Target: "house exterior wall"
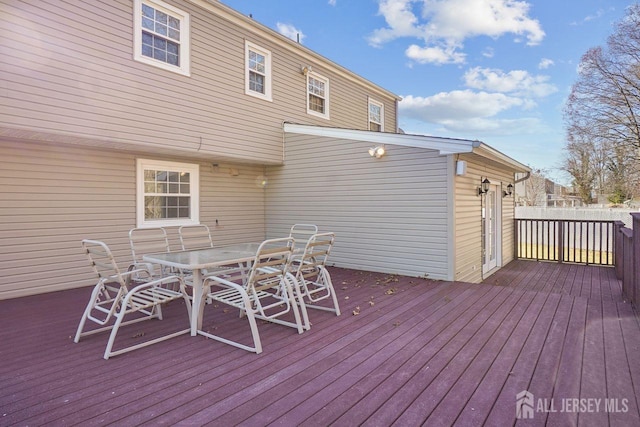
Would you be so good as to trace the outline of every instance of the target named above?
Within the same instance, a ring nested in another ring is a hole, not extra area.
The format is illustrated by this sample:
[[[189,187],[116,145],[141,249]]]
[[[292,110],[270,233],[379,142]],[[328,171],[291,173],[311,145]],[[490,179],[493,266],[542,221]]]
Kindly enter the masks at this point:
[[[393,132],[397,127],[395,97],[391,94],[217,2],[177,0],[165,0],[169,4],[189,13],[191,18],[191,76],[182,75],[133,60],[133,0],[61,2],[57,0],[0,2],[1,57],[0,136],[71,143],[100,144],[112,147],[213,158],[220,160],[268,164],[282,163],[282,121],[287,121],[362,129],[368,128],[368,96],[384,104],[386,129]],[[272,102],[245,95],[245,40],[272,52]],[[306,113],[306,80],[300,69],[302,64],[311,66],[330,81],[330,121]]]
[[[96,280],[80,247],[80,241],[85,238],[103,240],[109,245],[121,267],[125,270],[132,259],[128,241],[128,231],[135,226],[136,183],[135,179],[137,154],[91,149],[80,147],[70,151],[66,146],[0,140],[0,260],[0,299],[4,299],[77,287],[94,285]],[[255,178],[263,173],[263,167],[240,164],[220,164],[215,167],[210,163],[200,162],[200,221],[210,226],[215,242],[220,244],[242,241],[259,241],[265,238],[264,219],[264,190],[255,184]],[[176,228],[167,228],[172,249],[180,249]],[[237,176],[229,176],[230,169],[237,170]]]
[[[0,267],[0,299],[90,285],[95,281],[80,249],[81,238],[101,238],[113,248],[119,262],[126,267],[130,259],[127,231],[136,226],[135,158],[176,161],[200,164],[200,222],[209,225],[218,243],[262,240],[265,236],[264,189],[255,183],[265,166],[283,164],[283,121],[360,129],[368,129],[368,99],[384,103],[384,124],[387,131],[396,131],[396,96],[218,2],[199,0],[164,0],[168,4],[190,14],[190,76],[182,75],[133,60],[133,0],[40,1],[0,1],[0,76],[0,170],[1,196],[0,239],[3,263]],[[245,94],[245,41],[272,52],[272,102]],[[300,65],[311,65],[314,71],[329,79],[330,121],[306,113],[306,79]],[[176,229],[169,229],[172,247],[177,248]]]
[[[342,267],[448,280],[448,252],[450,243],[448,221],[452,214],[448,209],[448,197],[447,176],[451,173],[446,156],[440,156],[437,151],[387,145],[387,154],[379,159],[369,156],[370,143],[301,135],[285,134],[286,160],[284,167],[267,167],[269,183],[267,187],[266,218],[269,238],[286,235],[293,223],[313,223],[318,225],[320,231],[332,231],[336,233],[336,242],[329,263]]]
[[[482,237],[481,233],[482,205],[482,198],[478,195],[477,190],[482,179],[486,177],[494,184],[500,183],[499,188],[501,203],[502,252],[497,266],[502,266],[513,260],[514,250],[513,246],[514,220],[514,197],[501,197],[508,184],[514,182],[514,172],[473,154],[460,154],[458,160],[467,162],[467,170],[465,176],[454,176],[455,190],[455,280],[476,283],[483,281],[482,264]]]

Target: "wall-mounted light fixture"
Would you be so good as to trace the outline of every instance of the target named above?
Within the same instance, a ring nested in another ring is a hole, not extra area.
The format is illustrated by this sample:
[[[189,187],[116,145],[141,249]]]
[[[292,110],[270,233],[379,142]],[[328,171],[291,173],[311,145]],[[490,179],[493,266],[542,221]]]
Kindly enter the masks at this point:
[[[369,148],[368,153],[369,151],[369,155],[376,158],[380,158],[384,156],[386,152],[386,150],[384,146],[376,146],[378,147]]]
[[[506,188],[506,191],[503,191],[503,197],[511,196],[513,193],[513,186],[512,184],[508,184]]]
[[[306,76],[308,73],[312,72],[312,66],[310,65],[302,66],[301,64],[300,70],[301,68],[301,73]]]
[[[487,193],[489,190],[490,180],[489,182],[488,178],[485,178],[485,179],[481,181],[481,185],[478,189],[478,194],[479,196]]]

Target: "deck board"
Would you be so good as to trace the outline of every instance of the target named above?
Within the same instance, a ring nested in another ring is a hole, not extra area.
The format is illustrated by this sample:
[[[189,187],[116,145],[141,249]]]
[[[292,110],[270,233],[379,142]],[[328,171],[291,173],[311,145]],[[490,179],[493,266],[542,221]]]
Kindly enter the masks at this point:
[[[299,336],[295,330],[278,325],[259,323],[264,350],[260,356],[201,337],[182,336],[104,361],[102,357],[107,337],[105,333],[87,337],[77,344],[71,341],[91,289],[85,288],[0,302],[1,339],[0,393],[1,425],[65,426],[70,425],[337,425],[528,425],[640,425],[640,324],[632,307],[622,299],[621,286],[611,268],[515,260],[487,278],[483,284],[452,283],[336,268],[331,269],[343,314],[338,317],[328,312],[310,311],[312,328]],[[627,399],[625,412],[560,413],[536,412],[533,420],[515,420],[515,394],[528,389],[537,398],[553,401],[558,411],[562,398],[609,399]],[[184,328],[185,308],[176,301],[165,308],[165,320],[139,323],[122,330],[121,345],[145,339],[173,328]],[[204,325],[235,337],[250,339],[247,321],[219,307],[207,306]]]

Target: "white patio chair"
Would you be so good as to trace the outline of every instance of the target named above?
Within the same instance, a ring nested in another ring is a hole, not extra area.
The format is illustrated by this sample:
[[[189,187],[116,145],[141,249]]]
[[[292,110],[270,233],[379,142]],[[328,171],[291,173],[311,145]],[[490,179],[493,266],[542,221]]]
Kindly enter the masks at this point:
[[[104,356],[104,359],[162,341],[182,334],[189,333],[190,329],[181,330],[161,337],[114,351],[113,347],[118,331],[121,326],[156,318],[162,320],[162,304],[175,300],[184,299],[187,311],[188,319],[191,319],[191,307],[184,283],[179,276],[170,276],[144,283],[129,289],[132,277],[137,274],[148,274],[146,269],[129,271],[121,273],[108,246],[104,242],[86,239],[81,243],[99,280],[93,291],[80,322],[73,342],[79,343],[81,337],[111,330]],[[87,320],[99,324],[99,328],[83,332]],[[179,283],[179,291],[175,291],[166,285]],[[132,316],[131,320],[125,321],[124,317],[138,312],[138,317]]]
[[[213,241],[211,236],[209,227],[203,224],[199,225],[183,226],[179,227],[178,231],[182,248],[182,250],[191,250],[209,248],[213,248]]]
[[[296,243],[296,248],[302,248],[309,238],[318,232],[318,227],[314,224],[294,224],[290,230],[289,236],[294,238]]]
[[[216,276],[208,276],[205,280],[205,289],[212,289],[206,296],[213,300],[239,309],[241,313],[246,315],[250,326],[254,346],[247,345],[200,330],[199,334],[258,354],[263,351],[255,318],[295,328],[301,334],[304,328],[300,313],[300,308],[295,299],[295,290],[296,284],[292,275],[288,273],[293,249],[294,239],[289,237],[267,240],[260,245],[250,269],[246,285],[231,281],[224,277]],[[293,312],[294,322],[280,318],[289,312]]]
[[[133,262],[128,269],[137,270],[144,269],[148,271],[147,280],[152,279],[160,278],[178,273],[167,267],[146,262],[142,259],[145,254],[158,253],[166,253],[170,252],[170,248],[166,230],[161,227],[154,228],[134,228],[129,231],[129,239]],[[138,277],[133,278],[137,280],[145,280],[144,278]]]
[[[298,283],[302,298],[302,300],[306,300],[306,308],[311,308],[334,312],[339,316],[340,312],[339,305],[329,272],[326,268],[326,262],[335,241],[335,234],[330,232],[326,233],[315,234],[309,238],[305,246],[303,253],[293,258],[292,265],[292,269]],[[317,302],[328,298],[332,299],[333,308],[316,304]]]

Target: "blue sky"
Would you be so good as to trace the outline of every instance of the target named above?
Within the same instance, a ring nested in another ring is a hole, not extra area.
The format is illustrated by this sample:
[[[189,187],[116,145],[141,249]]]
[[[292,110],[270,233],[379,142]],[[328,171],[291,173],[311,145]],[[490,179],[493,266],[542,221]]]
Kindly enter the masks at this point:
[[[565,100],[575,79],[581,56],[591,47],[605,44],[616,23],[624,16],[625,8],[636,2],[624,0],[339,0],[221,0],[225,4],[265,25],[294,39],[298,33],[303,45],[400,96],[400,128],[409,133],[480,140],[535,169],[544,168],[559,182],[567,182],[567,177],[557,170],[562,157],[565,138],[562,113]]]

